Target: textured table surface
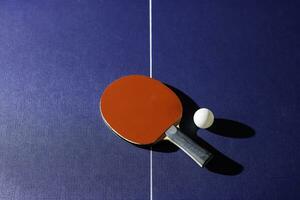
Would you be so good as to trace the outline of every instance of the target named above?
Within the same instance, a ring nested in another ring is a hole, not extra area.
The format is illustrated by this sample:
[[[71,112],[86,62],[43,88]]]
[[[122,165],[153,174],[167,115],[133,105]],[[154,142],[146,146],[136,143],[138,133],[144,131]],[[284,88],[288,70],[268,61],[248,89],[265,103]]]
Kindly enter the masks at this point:
[[[153,200],[172,199],[176,200],[255,199],[299,199],[300,167],[299,89],[300,59],[300,1],[226,1],[218,0],[164,1],[153,0],[152,10],[153,16],[153,77],[169,85],[181,98],[185,111],[181,129],[202,145],[213,151],[216,156],[205,169],[201,169],[185,154],[170,144],[164,143],[153,147],[151,167],[149,149],[136,147],[115,136],[105,125],[100,117],[98,105],[101,93],[110,82],[123,75],[134,74],[149,75],[149,4],[148,0],[74,1],[7,1],[0,2],[0,200],[50,200],[134,199],[139,200],[150,199],[151,195]],[[198,106],[211,108],[217,118],[214,126],[209,130],[197,130],[192,123],[192,114]],[[152,194],[150,188],[150,172],[152,168]]]

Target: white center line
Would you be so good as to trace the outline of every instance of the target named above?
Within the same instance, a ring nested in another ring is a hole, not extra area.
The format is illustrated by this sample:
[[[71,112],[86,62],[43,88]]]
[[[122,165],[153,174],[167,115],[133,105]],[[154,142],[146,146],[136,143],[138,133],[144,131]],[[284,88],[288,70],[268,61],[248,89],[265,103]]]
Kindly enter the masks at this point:
[[[150,74],[150,78],[152,78],[152,0],[149,0],[149,58]],[[152,167],[152,146],[150,149],[150,200],[153,200],[153,184]]]
[[[153,186],[152,183],[153,185],[152,172],[152,146],[150,149],[150,200],[153,200]]]
[[[152,78],[152,0],[149,0],[149,53],[150,69],[150,78]]]

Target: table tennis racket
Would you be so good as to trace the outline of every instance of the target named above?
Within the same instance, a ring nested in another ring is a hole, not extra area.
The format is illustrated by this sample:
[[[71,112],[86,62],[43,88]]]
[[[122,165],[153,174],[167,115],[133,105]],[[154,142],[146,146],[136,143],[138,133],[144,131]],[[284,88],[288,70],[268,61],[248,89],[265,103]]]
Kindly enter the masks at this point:
[[[104,91],[101,97],[100,104],[100,111],[103,119],[108,126],[110,128],[119,136],[129,142],[139,145],[152,145],[162,140],[168,140],[180,148],[194,160],[198,164],[203,167],[212,156],[212,154],[198,145],[184,134],[179,131],[176,126],[178,125],[181,119],[183,110],[181,102],[177,95],[169,88],[161,82],[146,76],[140,75],[129,75],[113,81]]]

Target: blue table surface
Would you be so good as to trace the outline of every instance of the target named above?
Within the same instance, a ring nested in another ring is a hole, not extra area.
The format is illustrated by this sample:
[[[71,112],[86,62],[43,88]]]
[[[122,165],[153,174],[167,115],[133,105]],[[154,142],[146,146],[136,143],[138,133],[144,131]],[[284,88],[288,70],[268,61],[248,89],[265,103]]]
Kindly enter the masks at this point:
[[[152,167],[153,189],[153,200],[170,199],[203,199],[207,200],[222,199],[299,199],[300,173],[300,131],[299,124],[300,80],[300,1],[227,1],[217,0],[165,1],[153,0],[153,77],[169,85],[181,98],[185,110],[181,128],[197,142],[213,152],[216,156],[203,170],[174,145],[163,143],[153,147]],[[148,147],[139,148],[115,136],[105,125],[100,116],[98,105],[101,94],[106,86],[115,79],[128,74],[138,74],[149,75],[149,4],[148,0],[76,1],[5,1],[0,2],[0,200],[36,200],[135,199],[139,200],[150,199],[150,152]],[[200,107],[207,107],[214,111],[216,122],[210,130],[197,130],[192,123],[193,112]]]

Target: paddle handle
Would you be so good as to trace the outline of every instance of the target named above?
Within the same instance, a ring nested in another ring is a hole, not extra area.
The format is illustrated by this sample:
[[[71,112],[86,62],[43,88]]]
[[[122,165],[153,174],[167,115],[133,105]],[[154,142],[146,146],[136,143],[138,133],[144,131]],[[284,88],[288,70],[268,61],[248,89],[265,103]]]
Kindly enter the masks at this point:
[[[211,159],[212,155],[212,154],[203,148],[198,145],[192,140],[187,136],[179,131],[175,126],[171,126],[165,133],[166,135],[166,139],[167,139],[177,146],[193,159],[200,167],[204,167],[207,162]]]

